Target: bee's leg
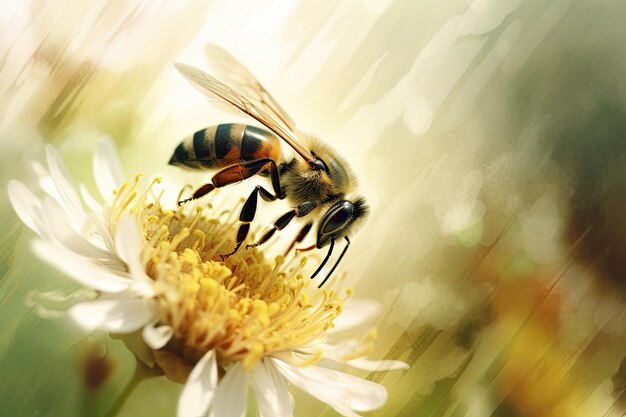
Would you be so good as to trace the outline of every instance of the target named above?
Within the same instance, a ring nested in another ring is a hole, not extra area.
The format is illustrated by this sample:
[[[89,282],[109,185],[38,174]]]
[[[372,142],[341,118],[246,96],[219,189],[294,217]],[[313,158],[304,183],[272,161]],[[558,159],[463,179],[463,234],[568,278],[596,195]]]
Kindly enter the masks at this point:
[[[266,242],[277,230],[281,230],[287,226],[291,221],[295,217],[301,217],[305,216],[315,209],[317,203],[313,201],[306,201],[295,207],[295,208],[284,214],[275,221],[272,228],[265,232],[259,241],[253,244],[246,245],[246,249],[256,247]]]
[[[179,206],[184,203],[201,197],[207,194],[214,189],[237,183],[242,181],[256,174],[270,163],[270,169],[272,184],[278,198],[285,198],[281,192],[278,169],[275,161],[270,158],[261,158],[253,160],[237,163],[226,167],[216,173],[212,178],[210,183],[204,185],[194,192],[190,198],[178,202]]]
[[[347,236],[344,236],[345,239],[347,243],[340,255],[335,264],[331,270],[326,276],[322,282],[318,285],[318,288],[321,288],[333,273],[344,256],[351,242]],[[323,265],[324,264],[322,264],[311,278],[313,278],[319,271]],[[324,261],[324,263],[326,262],[330,255],[331,250]],[[334,243],[334,238],[332,241],[331,239],[331,244]]]
[[[242,223],[237,232],[235,248],[229,253],[221,256],[223,259],[237,252],[241,245],[245,240],[250,228],[250,224],[254,219],[256,213],[258,196],[260,194],[263,200],[270,202],[279,199],[283,199],[287,196],[281,189],[279,173],[275,161],[269,158],[263,158],[252,162],[259,161],[261,168],[269,163],[271,164],[270,171],[272,186],[275,193],[274,195],[261,186],[257,185],[244,204],[241,211],[239,219]],[[253,166],[256,170],[257,165]],[[260,169],[259,167],[256,172]]]
[[[316,244],[314,243],[308,247],[302,248],[296,248],[296,252],[297,254],[303,252],[312,251],[310,250],[316,249]]]
[[[287,256],[296,243],[298,243],[302,242],[308,233],[311,229],[313,224],[310,222],[306,224],[305,224],[299,232],[298,234],[288,247],[283,256]]]
[[[239,220],[242,222],[238,230],[236,238],[236,245],[232,252],[221,256],[223,259],[235,253],[239,248],[247,236],[250,228],[250,224],[254,219],[257,207],[258,194],[260,194],[263,200],[270,202],[275,200],[280,197],[274,195],[258,184],[245,202],[240,213]]]
[[[193,193],[191,197],[186,199],[180,200],[178,201],[178,205],[180,206],[188,202],[189,201],[202,197],[210,192],[214,189],[217,188],[211,183],[207,183],[200,187]]]

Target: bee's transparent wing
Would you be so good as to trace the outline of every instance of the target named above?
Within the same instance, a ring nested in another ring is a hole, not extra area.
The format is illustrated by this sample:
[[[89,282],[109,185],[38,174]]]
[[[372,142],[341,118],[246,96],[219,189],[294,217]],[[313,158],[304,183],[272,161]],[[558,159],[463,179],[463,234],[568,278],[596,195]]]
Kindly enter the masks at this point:
[[[295,122],[261,84],[256,78],[244,65],[228,52],[222,48],[214,44],[208,44],[205,48],[209,63],[214,74],[223,82],[228,85],[265,110],[268,114],[284,124],[284,126],[293,132],[297,132]]]
[[[301,145],[292,129],[277,120],[263,109],[250,100],[212,76],[190,65],[177,63],[175,67],[195,88],[210,98],[218,98],[228,103],[257,120],[274,133],[286,142],[306,161],[310,161],[314,159],[307,149]]]

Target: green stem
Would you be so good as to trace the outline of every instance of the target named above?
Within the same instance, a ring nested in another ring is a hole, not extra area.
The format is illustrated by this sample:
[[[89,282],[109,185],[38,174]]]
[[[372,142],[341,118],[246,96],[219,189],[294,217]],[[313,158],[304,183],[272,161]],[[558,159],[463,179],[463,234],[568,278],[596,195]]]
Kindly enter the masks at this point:
[[[116,417],[138,385],[143,380],[153,376],[157,376],[154,370],[148,367],[140,360],[136,358],[136,366],[133,375],[124,389],[118,397],[116,401],[111,408],[106,414],[105,417]]]

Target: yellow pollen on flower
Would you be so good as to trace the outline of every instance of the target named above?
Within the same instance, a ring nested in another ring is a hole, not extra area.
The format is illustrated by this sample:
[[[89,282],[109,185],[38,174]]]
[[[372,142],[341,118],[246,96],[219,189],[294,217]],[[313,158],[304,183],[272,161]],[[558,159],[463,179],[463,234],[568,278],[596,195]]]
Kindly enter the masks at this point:
[[[222,368],[233,362],[241,362],[245,369],[250,369],[265,356],[312,346],[325,339],[325,332],[333,326],[333,321],[341,313],[343,300],[333,290],[317,289],[302,272],[307,259],[299,255],[288,257],[278,256],[273,261],[267,260],[261,249],[241,250],[224,260],[219,256],[232,250],[239,223],[237,217],[238,209],[219,211],[209,207],[183,207],[168,211],[160,205],[160,196],[155,196],[151,187],[161,179],[153,180],[144,192],[137,192],[139,176],[131,183],[125,183],[117,190],[110,211],[110,221],[116,225],[123,213],[136,212],[144,240],[140,257],[147,274],[154,282],[156,313],[160,324],[172,326],[174,336],[163,349],[193,363],[210,350],[215,350],[218,363]],[[304,363],[312,364],[322,359],[322,352],[318,350]]]

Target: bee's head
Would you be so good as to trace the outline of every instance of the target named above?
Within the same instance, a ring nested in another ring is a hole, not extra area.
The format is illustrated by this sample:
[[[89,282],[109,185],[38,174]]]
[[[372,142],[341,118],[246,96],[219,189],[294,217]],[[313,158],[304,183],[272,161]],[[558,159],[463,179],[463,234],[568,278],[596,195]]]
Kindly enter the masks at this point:
[[[354,225],[366,218],[368,211],[368,207],[363,197],[357,197],[354,201],[346,200],[342,200],[335,203],[328,209],[321,221],[317,234],[317,240],[316,247],[321,248],[327,245],[331,240],[335,240],[347,235],[350,230],[354,230]]]

